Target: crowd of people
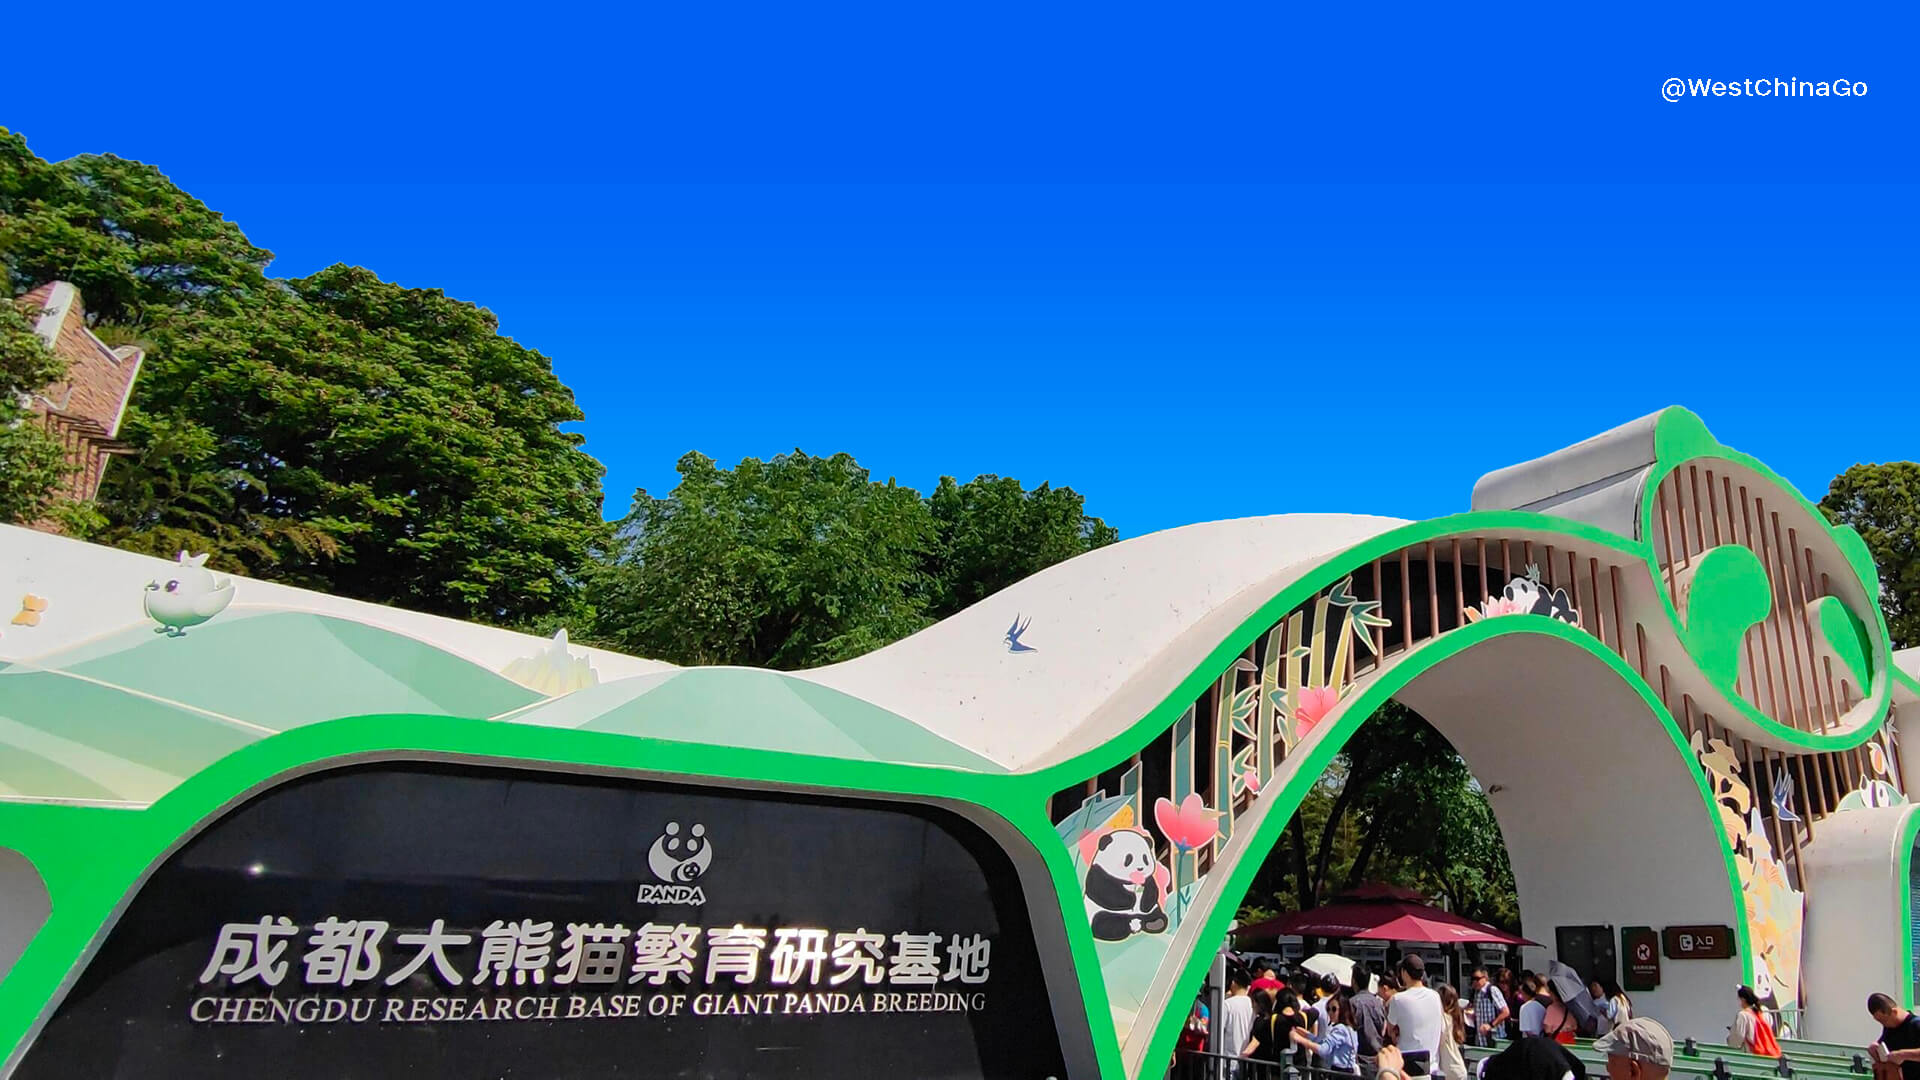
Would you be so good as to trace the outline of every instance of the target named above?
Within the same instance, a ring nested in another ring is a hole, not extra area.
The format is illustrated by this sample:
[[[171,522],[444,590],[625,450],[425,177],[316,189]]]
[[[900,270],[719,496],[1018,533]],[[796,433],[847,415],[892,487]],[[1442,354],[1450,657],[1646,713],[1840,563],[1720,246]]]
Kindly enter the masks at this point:
[[[1444,981],[1437,991],[1429,986],[1423,958],[1410,952],[1392,975],[1355,966],[1350,987],[1323,973],[1298,972],[1291,980],[1270,965],[1230,967],[1216,1046],[1208,1046],[1212,1027],[1204,1003],[1196,1003],[1178,1048],[1375,1080],[1466,1080],[1471,1075],[1463,1048],[1507,1046],[1482,1061],[1475,1080],[1584,1080],[1587,1072],[1565,1047],[1584,1037],[1597,1037],[1594,1048],[1606,1054],[1609,1080],[1665,1080],[1673,1065],[1673,1038],[1659,1022],[1634,1014],[1631,998],[1612,983],[1594,979],[1585,986],[1587,1000],[1577,1007],[1562,998],[1564,977],[1544,978],[1528,971],[1474,967],[1466,996]],[[1920,1080],[1920,1018],[1884,993],[1869,997],[1866,1009],[1882,1030],[1869,1049],[1875,1080]],[[1740,1006],[1728,1031],[1727,1044],[1761,1056],[1781,1056],[1774,1021],[1750,986],[1735,991]]]
[[[1423,959],[1411,953],[1402,960],[1393,979],[1356,971],[1358,986],[1343,986],[1330,976],[1303,973],[1290,980],[1272,967],[1232,967],[1218,1028],[1217,1052],[1258,1061],[1371,1077],[1378,1073],[1382,1048],[1395,1050],[1395,1059],[1413,1076],[1431,1075],[1464,1080],[1467,1074],[1462,1048],[1478,1040],[1488,1024],[1505,1023],[1504,1007],[1479,1022],[1453,986],[1429,987]],[[1182,1049],[1205,1050],[1210,1026],[1203,1006],[1197,1003],[1180,1043]],[[1478,971],[1476,985],[1485,981],[1486,972]]]
[[[1571,1044],[1577,1036],[1600,1036],[1632,1018],[1632,1001],[1618,987],[1596,980],[1586,987],[1593,1004],[1581,1013],[1596,1019],[1583,1023],[1547,979],[1532,972],[1475,967],[1465,996],[1450,983],[1431,988],[1423,958],[1410,952],[1392,973],[1354,967],[1354,986],[1343,986],[1331,976],[1302,971],[1289,978],[1270,965],[1231,968],[1215,1052],[1271,1063],[1283,1063],[1372,1077],[1383,1045],[1396,1047],[1411,1075],[1466,1080],[1465,1049],[1538,1035]],[[1181,1049],[1207,1049],[1210,1024],[1203,1004],[1197,1003],[1180,1042]]]
[[[1232,967],[1218,1028],[1218,1053],[1253,1061],[1358,1076],[1368,1080],[1414,1080],[1425,1077],[1465,1080],[1470,1075],[1463,1048],[1513,1040],[1507,1048],[1485,1060],[1476,1080],[1584,1080],[1585,1070],[1562,1045],[1585,1033],[1563,1021],[1568,1011],[1549,982],[1524,971],[1517,979],[1504,969],[1474,968],[1468,996],[1448,984],[1432,989],[1422,957],[1408,953],[1392,974],[1355,968],[1353,986],[1343,986],[1330,976],[1302,972],[1290,980],[1272,967]],[[1596,1046],[1608,1055],[1609,1080],[1665,1080],[1673,1060],[1672,1037],[1653,1019],[1633,1017],[1627,996],[1597,982],[1588,988],[1608,1026]],[[1211,1025],[1203,1005],[1197,1005],[1181,1038],[1181,1049],[1205,1051]],[[1920,1073],[1920,1018],[1913,1018],[1915,1070]],[[1918,1074],[1887,1080],[1920,1080]]]

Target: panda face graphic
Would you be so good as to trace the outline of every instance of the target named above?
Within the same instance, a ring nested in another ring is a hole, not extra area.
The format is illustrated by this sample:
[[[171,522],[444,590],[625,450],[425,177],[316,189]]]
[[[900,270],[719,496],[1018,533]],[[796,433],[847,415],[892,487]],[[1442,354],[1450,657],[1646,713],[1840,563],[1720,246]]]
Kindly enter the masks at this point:
[[[668,822],[660,837],[656,839],[648,854],[648,865],[658,879],[671,884],[686,884],[697,880],[712,863],[713,853],[704,824],[695,823],[683,833],[680,822]]]
[[[1150,848],[1135,833],[1115,832],[1101,838],[1096,863],[1113,876],[1136,885],[1143,883],[1153,872],[1154,856]]]
[[[1522,606],[1523,610],[1533,611],[1539,603],[1542,591],[1536,582],[1524,577],[1510,580],[1503,590],[1505,597],[1510,601]]]
[[[1170,923],[1162,907],[1162,888],[1154,843],[1145,833],[1130,829],[1117,829],[1101,836],[1092,854],[1083,882],[1087,912],[1095,938],[1102,941],[1121,941],[1135,934],[1164,932]]]
[[[1566,591],[1558,588],[1550,589],[1539,582],[1527,577],[1518,577],[1509,581],[1503,589],[1503,597],[1520,612],[1542,615],[1575,625],[1579,624],[1579,618]]]

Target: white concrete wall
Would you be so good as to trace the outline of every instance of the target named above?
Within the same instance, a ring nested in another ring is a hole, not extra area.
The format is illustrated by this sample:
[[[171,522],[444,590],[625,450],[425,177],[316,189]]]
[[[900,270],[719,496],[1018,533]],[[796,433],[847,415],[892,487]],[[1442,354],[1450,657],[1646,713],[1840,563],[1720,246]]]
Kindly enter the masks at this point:
[[[1826,817],[1815,825],[1814,841],[1802,851],[1809,891],[1803,952],[1803,986],[1809,1038],[1865,1045],[1879,1030],[1864,1009],[1868,994],[1883,991],[1904,1002],[1907,994],[1903,959],[1910,946],[1905,910],[1907,860],[1901,849],[1908,820],[1920,807],[1911,805],[1843,811]]]
[[[1517,633],[1477,646],[1417,677],[1397,697],[1425,717],[1454,744],[1489,792],[1515,872],[1525,935],[1547,948],[1527,951],[1530,966],[1542,971],[1559,925],[1613,925],[1617,951],[1620,926],[1735,925],[1739,922],[1719,836],[1688,761],[1641,698],[1599,659],[1561,640]],[[1632,993],[1637,1013],[1657,1017],[1679,1037],[1721,1040],[1737,1006],[1734,990],[1743,981],[1743,961],[1662,960],[1662,984],[1657,991]]]
[[[144,586],[151,580],[163,580],[173,561],[0,524],[0,606],[0,661],[32,660],[131,626],[150,623],[143,611]],[[496,671],[512,661],[539,652],[549,644],[544,639],[496,628],[234,576],[237,586],[231,611],[268,607],[311,612],[342,618],[407,635]],[[574,653],[589,657],[602,680],[674,669],[669,664],[575,646]],[[19,627],[8,624],[27,593],[49,601],[37,627]]]
[[[1288,514],[1191,525],[1137,537],[1054,565],[902,641],[847,662],[793,674],[873,702],[1005,766],[1034,769],[1100,745],[1156,706],[1236,627],[1283,588],[1342,550],[1408,522],[1391,518],[1334,514]],[[1015,619],[1032,620],[1021,642],[1034,651],[1011,653],[1003,639]]]

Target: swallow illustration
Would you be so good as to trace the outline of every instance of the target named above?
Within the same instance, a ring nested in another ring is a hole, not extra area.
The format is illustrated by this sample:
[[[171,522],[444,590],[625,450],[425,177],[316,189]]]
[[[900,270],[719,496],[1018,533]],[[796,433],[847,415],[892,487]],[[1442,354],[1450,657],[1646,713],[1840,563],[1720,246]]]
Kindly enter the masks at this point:
[[[1799,823],[1801,820],[1792,808],[1791,803],[1794,791],[1794,782],[1791,776],[1783,771],[1776,771],[1774,779],[1772,799],[1775,809],[1776,820],[1782,823]]]
[[[1022,643],[1020,639],[1030,625],[1031,619],[1022,622],[1017,613],[1014,621],[1005,634],[1004,639],[1009,652],[1015,653],[1037,651],[1034,647]]]

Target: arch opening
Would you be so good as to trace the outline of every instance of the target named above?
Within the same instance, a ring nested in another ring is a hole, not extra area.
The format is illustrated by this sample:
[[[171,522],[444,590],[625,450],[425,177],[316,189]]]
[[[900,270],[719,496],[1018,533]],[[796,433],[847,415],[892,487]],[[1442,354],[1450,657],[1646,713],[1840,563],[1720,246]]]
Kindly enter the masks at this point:
[[[1330,764],[1311,785],[1275,849],[1257,869],[1233,937],[1242,953],[1304,955],[1332,950],[1389,967],[1395,958],[1387,941],[1342,939],[1301,933],[1297,925],[1309,909],[1371,901],[1425,900],[1453,914],[1512,934],[1520,932],[1518,905],[1504,842],[1487,794],[1455,747],[1420,715],[1396,699],[1383,705],[1361,722]],[[1518,950],[1490,940],[1483,944],[1466,942],[1465,961],[1518,966]],[[1372,913],[1383,921],[1400,914],[1398,907],[1378,907]],[[1439,957],[1450,964],[1463,958],[1447,947]]]
[[[1702,798],[1696,772],[1668,725],[1629,683],[1591,654],[1559,638],[1516,633],[1492,639],[1418,674],[1397,696],[1451,741],[1486,789],[1506,845],[1519,899],[1522,935],[1542,945],[1523,951],[1529,966],[1543,971],[1561,927],[1610,926],[1616,942],[1620,927],[1695,925],[1738,927],[1745,920],[1725,871],[1726,842]],[[1675,1032],[1711,1039],[1731,1010],[1732,988],[1746,978],[1743,960],[1666,960],[1658,989],[1634,994],[1637,1011],[1660,1018]]]

